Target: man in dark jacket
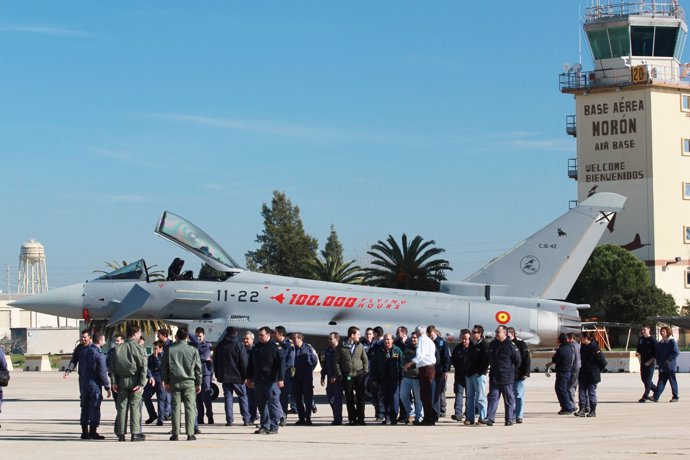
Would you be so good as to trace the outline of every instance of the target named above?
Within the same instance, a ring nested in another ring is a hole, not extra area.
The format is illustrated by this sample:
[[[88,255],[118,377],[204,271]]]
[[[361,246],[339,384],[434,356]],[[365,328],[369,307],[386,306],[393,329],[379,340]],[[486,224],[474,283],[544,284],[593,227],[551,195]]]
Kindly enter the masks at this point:
[[[576,411],[572,405],[569,393],[569,381],[575,365],[574,347],[568,342],[566,334],[562,333],[558,337],[559,347],[553,357],[551,363],[547,364],[547,370],[551,364],[555,365],[556,375],[555,386],[555,390],[560,406],[560,410],[557,415],[569,415]]]
[[[454,388],[455,398],[454,413],[451,418],[457,421],[463,421],[463,403],[466,384],[466,367],[471,345],[471,333],[469,329],[463,329],[460,333],[460,344],[454,348],[451,357],[451,362],[454,369]],[[465,413],[469,410],[474,411],[474,408],[469,409],[470,404],[466,404]]]
[[[216,347],[213,357],[213,367],[216,379],[222,384],[224,396],[226,422],[226,426],[232,426],[234,422],[233,407],[233,393],[237,395],[244,426],[248,426],[252,422],[248,406],[247,391],[244,383],[247,377],[248,355],[245,346],[239,341],[237,329],[231,326],[226,328],[225,335]]]
[[[477,413],[481,424],[486,417],[486,396],[485,389],[486,375],[489,366],[488,353],[488,348],[483,337],[484,329],[481,325],[475,325],[472,329],[472,344],[469,351],[466,367],[466,384],[468,407],[474,409],[466,411],[466,424],[470,425],[475,423]]]
[[[657,342],[655,338],[650,335],[650,326],[644,325],[641,328],[636,353],[640,363],[640,376],[644,386],[644,392],[639,402],[644,404],[647,400],[651,400],[650,390],[653,396],[657,386],[653,384],[653,377],[656,361],[656,350]]]
[[[515,423],[522,423],[524,416],[524,399],[526,378],[529,378],[530,374],[531,358],[529,350],[525,341],[518,338],[514,327],[508,327],[507,330],[508,337],[518,349],[522,360],[520,365],[516,370],[515,381],[513,387],[515,399],[514,417]]]
[[[340,340],[340,335],[336,332],[329,333],[329,345],[324,354],[324,364],[321,371],[321,385],[326,385],[326,392],[333,414],[333,418],[332,425],[342,425],[342,415],[343,387],[342,380],[336,376],[335,369],[335,353],[338,347]]]
[[[313,372],[318,362],[318,358],[315,353],[314,349],[308,344],[304,342],[304,335],[298,332],[293,334],[294,358],[294,374],[292,380],[292,397],[298,413],[298,421],[294,424],[299,425],[312,425],[311,418],[311,409],[313,405]]]
[[[516,373],[516,369],[520,366],[521,362],[520,354],[516,346],[507,338],[507,328],[501,325],[497,327],[495,339],[489,346],[489,353],[490,369],[489,376],[490,382],[488,400],[487,418],[484,422],[490,426],[494,423],[500,396],[502,395],[504,400],[505,420],[505,425],[509,426],[513,425],[513,409],[515,404],[513,390],[513,386]]]
[[[597,384],[601,381],[600,372],[605,369],[607,364],[606,360],[591,332],[584,332],[582,336],[580,345],[581,365],[578,376],[579,384],[579,411],[573,415],[580,417],[596,417],[597,398],[596,393]],[[589,406],[589,413],[585,410]]]
[[[403,355],[401,350],[393,344],[393,338],[392,334],[388,333],[383,336],[383,346],[376,349],[373,358],[373,363],[371,368],[373,385],[378,389],[379,395],[382,399],[384,410],[384,417],[383,424],[396,425],[398,418],[399,402],[400,394],[399,390],[402,377],[402,365]]]
[[[261,422],[260,428],[256,430],[254,434],[277,434],[281,418],[283,414],[280,402],[280,392],[284,385],[286,371],[284,358],[277,344],[271,340],[271,328],[264,326],[258,330],[258,341],[251,353],[247,370],[247,386],[256,388],[257,405],[259,409]]]

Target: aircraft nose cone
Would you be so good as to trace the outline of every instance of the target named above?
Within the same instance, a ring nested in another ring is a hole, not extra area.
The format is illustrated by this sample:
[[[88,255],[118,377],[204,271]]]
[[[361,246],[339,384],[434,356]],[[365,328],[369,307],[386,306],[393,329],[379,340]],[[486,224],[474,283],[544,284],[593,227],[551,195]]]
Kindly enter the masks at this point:
[[[83,294],[84,292],[82,284],[75,284],[52,290],[46,293],[39,294],[9,303],[10,306],[52,315],[75,318],[81,318],[83,306]]]

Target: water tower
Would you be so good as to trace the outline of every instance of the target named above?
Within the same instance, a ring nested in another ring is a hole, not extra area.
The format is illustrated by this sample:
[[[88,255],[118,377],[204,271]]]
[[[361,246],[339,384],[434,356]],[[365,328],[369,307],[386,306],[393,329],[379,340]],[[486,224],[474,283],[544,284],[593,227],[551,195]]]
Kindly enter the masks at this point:
[[[48,285],[46,265],[46,259],[44,246],[40,243],[32,239],[22,245],[20,251],[17,294],[36,294],[48,291]]]

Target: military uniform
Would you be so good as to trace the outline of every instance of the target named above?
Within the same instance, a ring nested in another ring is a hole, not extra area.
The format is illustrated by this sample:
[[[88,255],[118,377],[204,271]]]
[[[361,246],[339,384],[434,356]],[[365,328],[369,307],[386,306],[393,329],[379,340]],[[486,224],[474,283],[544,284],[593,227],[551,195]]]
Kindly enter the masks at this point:
[[[317,364],[318,359],[314,353],[313,348],[308,344],[303,342],[301,348],[294,347],[294,367],[295,371],[292,380],[292,397],[297,410],[299,420],[298,424],[311,424],[311,411],[313,404],[313,371]]]
[[[82,427],[82,439],[103,439],[103,437],[97,434],[97,428],[100,424],[101,415],[102,389],[110,390],[110,382],[108,377],[105,356],[97,345],[93,344],[87,347],[84,347],[80,353],[79,360],[79,378],[81,398],[81,412],[80,423]]]
[[[141,416],[140,405],[147,378],[147,360],[144,349],[134,338],[130,337],[123,343],[117,346],[112,357],[112,369],[114,378],[113,385],[117,385],[119,391],[117,403],[117,413],[115,431],[120,440],[124,440],[126,418],[128,409],[130,413],[130,430],[133,440],[141,439],[141,423]],[[136,387],[137,391],[133,391]]]
[[[286,418],[289,412],[290,398],[292,391],[292,370],[294,367],[294,355],[295,351],[292,343],[288,338],[284,338],[282,341],[277,343],[277,345],[284,360],[285,374],[284,386],[280,391],[280,403],[284,417]]]
[[[198,424],[204,424],[204,414],[208,417],[209,424],[214,424],[211,393],[211,383],[213,376],[213,364],[211,360],[212,350],[211,344],[205,340],[198,343],[198,349],[201,361],[202,376],[201,391],[196,397],[197,414]]]
[[[196,413],[195,406],[196,386],[201,386],[202,375],[200,358],[196,347],[184,341],[178,341],[169,347],[162,362],[161,371],[162,379],[165,384],[170,386],[170,391],[172,398],[172,433],[174,437],[180,434],[181,404],[184,404],[185,412],[186,432],[187,436],[193,436],[195,432],[195,425]]]

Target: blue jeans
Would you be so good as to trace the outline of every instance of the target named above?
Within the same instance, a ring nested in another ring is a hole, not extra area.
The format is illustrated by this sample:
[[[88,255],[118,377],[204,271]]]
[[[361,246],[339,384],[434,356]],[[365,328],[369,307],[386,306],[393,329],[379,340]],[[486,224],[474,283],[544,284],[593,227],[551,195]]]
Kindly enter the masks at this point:
[[[234,424],[233,405],[233,393],[237,395],[238,402],[240,407],[240,413],[244,422],[250,424],[253,420],[249,411],[249,407],[247,395],[247,390],[244,384],[223,383],[224,403],[226,418],[226,423]]]
[[[498,400],[502,394],[504,400],[505,422],[512,422],[514,418],[514,414],[513,409],[515,404],[515,400],[513,392],[513,384],[490,384],[490,388],[488,398],[488,403],[487,418],[492,421],[495,421],[498,405]]]
[[[515,419],[524,419],[524,404],[525,384],[525,380],[516,380],[513,385],[514,396],[515,402],[514,415]]]
[[[473,423],[475,422],[475,415],[479,414],[479,420],[485,419],[487,415],[487,402],[485,386],[486,375],[475,374],[471,376],[466,376],[466,380],[467,402],[468,408],[474,407],[474,410],[468,410],[466,416],[467,420]]]
[[[272,383],[255,382],[255,386],[257,402],[257,406],[259,410],[261,423],[261,428],[271,431],[277,431],[279,426],[280,420],[283,414],[280,400],[281,394],[281,390],[276,382]]]
[[[454,410],[454,414],[457,420],[462,420],[463,412],[463,402],[465,390],[465,387],[459,383],[454,383],[454,391],[455,397]]]
[[[404,377],[401,386],[401,398],[403,405],[404,405],[408,415],[414,414],[414,420],[421,421],[423,414],[423,407],[420,394],[420,388],[419,379]],[[411,394],[414,394],[414,408],[412,407]]]
[[[587,408],[591,410],[595,410],[597,403],[596,391],[597,385],[596,383],[584,383],[580,382],[579,387],[579,409],[583,410]]]
[[[663,392],[665,388],[666,382],[670,381],[672,392],[672,397],[676,399],[678,398],[678,385],[676,377],[676,372],[667,372],[659,371],[658,375],[657,388],[654,394],[654,399],[658,400],[660,396]]]

